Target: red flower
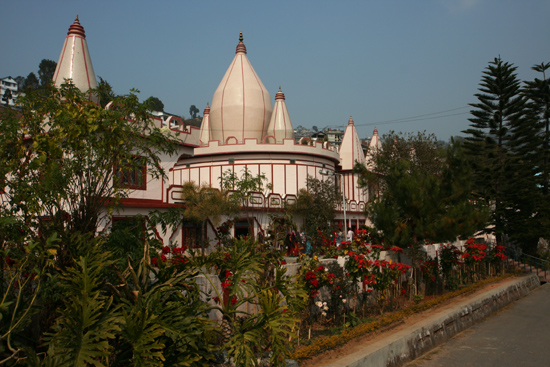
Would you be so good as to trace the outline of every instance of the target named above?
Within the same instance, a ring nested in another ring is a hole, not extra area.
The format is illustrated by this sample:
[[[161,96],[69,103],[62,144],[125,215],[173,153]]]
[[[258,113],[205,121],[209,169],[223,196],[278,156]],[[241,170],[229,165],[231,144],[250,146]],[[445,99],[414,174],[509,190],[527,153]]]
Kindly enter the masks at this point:
[[[401,294],[404,294],[402,295],[406,294],[406,289],[402,289],[401,292]]]
[[[155,267],[159,266],[157,264],[158,259],[155,257],[154,256],[151,260],[151,262]]]
[[[172,249],[172,253],[175,255],[181,255],[185,252],[186,248],[187,247],[181,247],[179,248],[174,248]]]
[[[188,259],[184,257],[178,256],[171,259],[171,261],[172,264],[177,264],[181,263],[183,264],[187,263]]]
[[[231,302],[232,305],[235,305],[238,301],[236,297],[232,297]]]
[[[162,249],[162,254],[169,254],[171,251],[170,247],[168,246],[164,246]]]
[[[213,300],[218,304],[220,304],[220,300],[219,297],[213,297]]]

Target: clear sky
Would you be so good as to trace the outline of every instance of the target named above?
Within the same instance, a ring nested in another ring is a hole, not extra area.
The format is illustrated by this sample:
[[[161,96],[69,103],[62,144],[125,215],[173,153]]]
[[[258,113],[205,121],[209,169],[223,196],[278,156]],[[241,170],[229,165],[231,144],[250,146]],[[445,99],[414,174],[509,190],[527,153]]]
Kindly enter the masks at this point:
[[[530,68],[535,64],[550,62],[550,0],[363,0],[195,1],[187,0],[125,1],[79,0],[69,1],[20,0],[2,2],[0,77],[26,75],[37,70],[41,59],[58,60],[67,31],[77,13],[85,30],[95,72],[109,82],[117,94],[127,93],[131,88],[140,89],[142,100],[154,95],[162,100],[167,112],[189,117],[189,106],[195,104],[203,112],[233,58],[239,34],[242,30],[249,59],[273,99],[280,85],[284,93],[293,126],[343,127],[352,115],[361,138],[369,137],[376,125],[381,135],[391,130],[409,132],[426,131],[446,140],[468,127],[469,103],[473,103],[483,71],[496,56],[515,64],[520,80],[530,80],[537,76]]]

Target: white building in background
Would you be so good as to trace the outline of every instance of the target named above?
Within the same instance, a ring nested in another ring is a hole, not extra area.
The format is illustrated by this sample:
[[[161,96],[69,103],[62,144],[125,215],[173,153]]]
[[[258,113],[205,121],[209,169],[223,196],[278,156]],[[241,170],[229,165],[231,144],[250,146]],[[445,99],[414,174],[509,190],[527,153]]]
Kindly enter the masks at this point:
[[[0,104],[5,105],[14,106],[19,95],[18,89],[18,85],[17,81],[10,76],[0,79]]]
[[[161,180],[150,177],[128,179],[128,188],[132,190],[128,198],[122,201],[123,208],[112,220],[119,220],[140,214],[146,216],[150,211],[182,205],[181,188],[184,183],[190,181],[219,188],[221,174],[228,170],[240,174],[245,168],[255,175],[264,173],[273,190],[268,193],[255,193],[253,198],[243,210],[243,214],[234,227],[234,235],[254,235],[267,228],[270,222],[268,214],[279,213],[286,203],[294,202],[300,189],[305,188],[308,176],[323,180],[327,178],[326,172],[337,175],[337,184],[344,186],[347,224],[343,223],[344,213],[343,202],[336,208],[337,216],[336,222],[344,231],[346,227],[356,228],[365,223],[364,209],[368,198],[367,193],[357,188],[357,178],[352,172],[355,163],[367,164],[353,119],[350,117],[339,147],[320,141],[312,145],[295,143],[291,118],[285,102],[285,96],[279,86],[273,106],[270,94],[248,60],[247,52],[241,33],[235,55],[213,96],[211,105],[205,108],[201,128],[187,126],[175,117],[164,119],[160,116],[154,118],[157,124],[181,132],[182,142],[177,155],[163,157],[162,165],[168,174],[168,180]],[[69,29],[54,75],[54,84],[59,85],[66,79],[72,79],[73,83],[84,92],[97,86],[97,82],[86,42],[86,35],[77,18]],[[162,239],[165,244],[172,243],[194,245],[201,230],[190,223],[184,223],[175,232],[166,234]],[[210,239],[215,239],[214,224],[208,223],[207,231]],[[135,175],[142,175],[144,171],[138,171]],[[300,217],[296,222],[300,229]]]

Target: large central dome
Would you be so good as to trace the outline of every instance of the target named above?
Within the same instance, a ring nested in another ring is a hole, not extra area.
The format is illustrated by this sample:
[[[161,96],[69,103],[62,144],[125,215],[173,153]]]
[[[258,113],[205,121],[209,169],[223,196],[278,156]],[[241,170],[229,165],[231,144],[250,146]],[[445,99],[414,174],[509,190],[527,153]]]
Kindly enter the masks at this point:
[[[210,119],[211,139],[220,141],[222,143],[230,144],[241,143],[246,138],[256,138],[260,143],[266,133],[272,112],[271,97],[250,63],[246,55],[247,53],[241,33],[234,58],[213,96],[210,112]]]

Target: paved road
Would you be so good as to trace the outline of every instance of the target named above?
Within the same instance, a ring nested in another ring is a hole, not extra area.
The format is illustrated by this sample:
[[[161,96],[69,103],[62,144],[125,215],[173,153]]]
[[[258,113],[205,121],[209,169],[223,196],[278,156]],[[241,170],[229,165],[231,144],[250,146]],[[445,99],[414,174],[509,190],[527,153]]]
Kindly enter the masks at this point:
[[[469,366],[498,367],[510,367],[514,366],[537,367],[550,367],[550,284],[545,284],[534,291],[524,298],[517,301],[486,320],[459,334],[442,346],[420,358],[407,364],[408,367],[465,367]]]

